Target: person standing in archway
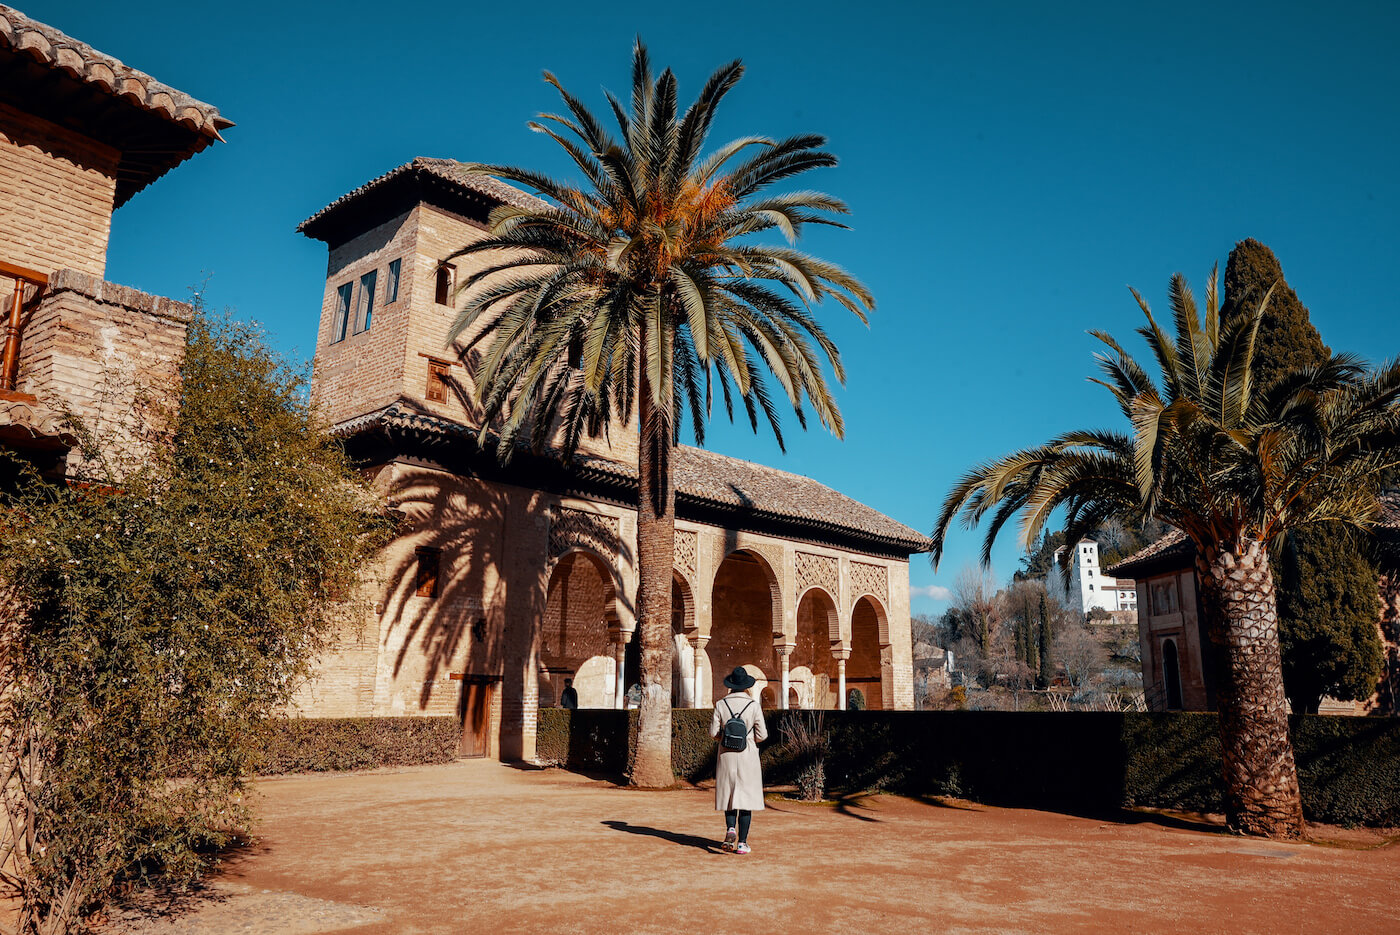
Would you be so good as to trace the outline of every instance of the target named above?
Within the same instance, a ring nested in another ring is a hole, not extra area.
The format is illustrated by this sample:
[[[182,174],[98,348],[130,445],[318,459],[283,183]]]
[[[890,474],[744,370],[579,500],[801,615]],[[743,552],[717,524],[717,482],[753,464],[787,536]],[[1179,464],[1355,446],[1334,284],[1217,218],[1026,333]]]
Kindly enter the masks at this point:
[[[568,709],[577,709],[579,705],[578,695],[577,691],[573,686],[573,678],[565,678],[563,690],[561,694],[561,707]]]
[[[742,667],[737,667],[722,682],[731,693],[716,702],[709,733],[719,741],[716,774],[716,810],[725,812],[726,826],[723,850],[741,855],[749,853],[748,836],[753,812],[764,808],[761,766],[757,744],[769,736],[761,709],[748,691],[755,683],[755,678]]]

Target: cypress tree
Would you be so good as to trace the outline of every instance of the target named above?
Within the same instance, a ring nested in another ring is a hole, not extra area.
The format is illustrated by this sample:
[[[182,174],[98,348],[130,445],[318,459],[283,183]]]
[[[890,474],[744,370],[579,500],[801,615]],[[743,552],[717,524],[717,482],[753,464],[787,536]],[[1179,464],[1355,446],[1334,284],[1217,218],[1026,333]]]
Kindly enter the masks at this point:
[[[1043,689],[1048,688],[1053,678],[1053,664],[1051,655],[1052,635],[1046,594],[1042,592],[1040,596],[1039,613],[1039,667],[1037,681],[1037,687]]]
[[[1293,534],[1281,554],[1271,555],[1278,588],[1279,625],[1285,689],[1295,712],[1315,712],[1323,694],[1349,701],[1368,698],[1374,690],[1384,664],[1379,632],[1378,574],[1364,553],[1358,536],[1345,527],[1326,522]],[[1268,246],[1250,238],[1237,244],[1226,264],[1221,316],[1252,311],[1272,285],[1274,292],[1260,326],[1255,353],[1255,377],[1263,387],[1292,370],[1325,362],[1331,352],[1312,323],[1308,311],[1284,279],[1280,263]]]
[[[1035,637],[1035,618],[1033,617],[1030,597],[1028,594],[1024,603],[1023,616],[1024,635],[1023,639],[1024,651],[1022,660],[1033,672],[1037,666],[1037,651]]]

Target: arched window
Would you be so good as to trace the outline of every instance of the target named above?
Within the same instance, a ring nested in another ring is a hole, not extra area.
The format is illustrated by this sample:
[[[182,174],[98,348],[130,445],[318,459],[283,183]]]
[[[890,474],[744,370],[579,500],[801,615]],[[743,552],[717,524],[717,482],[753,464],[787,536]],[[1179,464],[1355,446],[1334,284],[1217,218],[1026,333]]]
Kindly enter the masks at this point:
[[[1163,640],[1162,648],[1163,662],[1163,678],[1165,683],[1166,699],[1166,706],[1168,710],[1181,710],[1183,706],[1178,651],[1175,641],[1171,639]]]
[[[435,302],[440,305],[450,305],[453,282],[453,268],[445,264],[437,268],[435,283]]]

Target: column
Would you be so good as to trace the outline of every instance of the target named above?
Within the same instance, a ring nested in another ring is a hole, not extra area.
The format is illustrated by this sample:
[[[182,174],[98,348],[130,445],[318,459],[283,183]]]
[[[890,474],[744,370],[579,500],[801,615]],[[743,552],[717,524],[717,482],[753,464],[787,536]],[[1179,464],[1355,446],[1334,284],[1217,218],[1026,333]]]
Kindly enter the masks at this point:
[[[796,645],[783,642],[775,642],[774,649],[779,658],[781,677],[781,689],[778,701],[778,708],[787,710],[790,687],[790,656]]]
[[[614,708],[620,710],[625,707],[625,694],[627,686],[625,684],[625,663],[627,639],[631,635],[625,631],[620,631],[614,646],[616,677]]]
[[[697,634],[692,638],[693,670],[694,678],[693,707],[697,709],[703,709],[707,707],[704,688],[711,681],[706,663],[705,647],[709,640],[707,636]]]
[[[838,671],[838,710],[847,710],[846,665],[850,655],[850,649],[833,649],[833,655],[836,659]]]

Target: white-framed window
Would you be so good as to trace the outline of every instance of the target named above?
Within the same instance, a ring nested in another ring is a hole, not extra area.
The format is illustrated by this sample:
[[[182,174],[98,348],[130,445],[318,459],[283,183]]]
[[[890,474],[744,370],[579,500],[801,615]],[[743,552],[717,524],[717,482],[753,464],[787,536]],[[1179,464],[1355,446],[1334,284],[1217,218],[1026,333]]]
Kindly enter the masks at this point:
[[[385,289],[384,305],[388,305],[397,301],[399,292],[402,258],[391,261],[388,265]]]
[[[360,277],[359,284],[359,299],[356,316],[356,334],[369,330],[371,325],[377,280],[377,270],[372,270]]]
[[[336,343],[345,339],[347,331],[353,291],[353,282],[347,282],[337,288],[336,311],[332,326],[331,343]]]

